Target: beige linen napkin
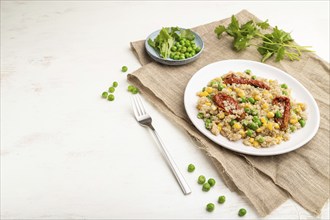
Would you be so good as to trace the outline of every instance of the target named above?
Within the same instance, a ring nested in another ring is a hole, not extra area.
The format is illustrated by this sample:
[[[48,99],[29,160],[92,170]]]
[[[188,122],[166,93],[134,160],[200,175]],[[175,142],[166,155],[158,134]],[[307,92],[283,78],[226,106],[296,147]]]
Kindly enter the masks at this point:
[[[209,140],[204,136],[193,126],[185,112],[183,101],[184,90],[189,80],[195,72],[206,65],[217,61],[229,59],[243,59],[259,61],[260,56],[254,47],[237,53],[231,47],[231,38],[225,35],[219,41],[214,33],[214,28],[220,24],[228,25],[230,18],[196,27],[192,29],[201,35],[205,44],[205,48],[200,58],[191,64],[177,67],[162,65],[152,61],[145,52],[144,41],[131,42],[132,49],[143,66],[133,73],[128,75],[128,80],[133,84],[139,87],[143,95],[147,99],[166,115],[169,119],[185,130],[205,153],[209,156],[222,179],[231,190],[244,194],[253,205],[261,216],[265,216],[291,197],[306,209],[314,214],[319,214],[329,196],[329,64],[312,53],[305,53],[299,62],[282,61],[278,64],[269,59],[267,63],[283,70],[299,80],[314,96],[320,109],[321,121],[319,130],[314,138],[307,144],[298,150],[282,155],[266,157],[259,157],[244,155],[227,150]],[[240,22],[245,22],[251,19],[258,20],[255,16],[244,10],[236,15]]]

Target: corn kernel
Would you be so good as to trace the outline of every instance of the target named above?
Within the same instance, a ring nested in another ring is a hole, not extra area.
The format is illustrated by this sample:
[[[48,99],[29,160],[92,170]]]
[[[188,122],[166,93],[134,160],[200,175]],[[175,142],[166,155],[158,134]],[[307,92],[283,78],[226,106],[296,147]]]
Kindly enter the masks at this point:
[[[276,139],[278,145],[282,140],[282,137],[281,136],[277,136]]]
[[[259,145],[260,144],[256,141],[254,141],[253,144],[254,147],[258,147]]]
[[[291,118],[290,121],[291,124],[296,124],[298,122],[297,118]]]
[[[222,130],[222,126],[219,124],[218,126],[218,130],[221,131]]]
[[[300,103],[298,104],[303,111],[304,109],[305,111],[306,107],[304,103]]]
[[[261,98],[260,95],[256,95],[255,94],[254,99],[258,101],[262,99]]]
[[[237,123],[236,122],[233,126],[234,129],[238,130],[242,127],[241,124]]]
[[[208,86],[205,90],[206,92],[211,93],[213,92],[213,88],[209,87]]]
[[[250,138],[249,141],[251,143],[255,142],[254,141],[254,138]]]
[[[266,94],[270,93],[266,90],[264,90],[263,93],[264,95],[268,95]]]
[[[252,107],[250,103],[246,103],[245,106],[247,108],[252,108]]]
[[[274,123],[274,128],[279,129],[279,127],[280,127],[278,123]]]
[[[210,106],[211,106],[211,103],[210,102],[206,102],[205,105]]]
[[[240,130],[239,133],[243,139],[244,138],[246,137],[246,132],[245,134],[244,130]]]
[[[268,112],[267,115],[268,118],[273,118],[274,117],[274,113],[272,112]]]
[[[237,94],[238,96],[242,98],[243,97],[245,97],[245,92],[243,91],[239,91]]]
[[[273,123],[267,123],[267,127],[271,132],[273,129]]]
[[[295,111],[297,112],[301,112],[302,110],[302,109],[299,105],[296,109],[295,107]]]
[[[269,106],[268,105],[267,103],[263,103],[261,107],[263,108],[261,109],[267,110]]]
[[[264,125],[265,124],[267,123],[267,120],[263,117],[262,116],[261,121]]]
[[[232,92],[232,89],[231,88],[227,88],[228,93],[229,92]]]
[[[269,82],[271,83],[275,80],[271,80],[270,78]]]
[[[226,115],[222,112],[221,111],[218,115],[219,120],[220,119],[223,119],[225,116]]]
[[[204,91],[205,92],[200,92],[199,95],[200,97],[204,97],[209,95],[208,92]]]
[[[262,128],[258,128],[257,130],[256,128],[256,132],[260,132],[258,133],[262,132]]]

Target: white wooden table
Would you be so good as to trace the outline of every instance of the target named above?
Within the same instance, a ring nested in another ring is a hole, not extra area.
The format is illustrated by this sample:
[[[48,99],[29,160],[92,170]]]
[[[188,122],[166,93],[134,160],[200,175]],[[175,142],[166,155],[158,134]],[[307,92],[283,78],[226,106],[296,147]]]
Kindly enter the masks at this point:
[[[130,73],[141,66],[130,50],[129,42],[145,38],[149,33],[164,26],[192,27],[228,17],[246,8],[263,20],[269,19],[270,24],[292,32],[293,37],[300,45],[311,45],[319,56],[329,62],[329,2],[237,2],[157,2],[57,1],[1,1],[1,219],[109,219],[113,218],[166,219],[182,218],[191,219],[236,219],[239,208],[247,208],[245,219],[256,219],[260,218],[246,199],[228,190],[219,177],[209,159],[197,148],[184,131],[175,126],[147,102],[147,107],[154,120],[154,124],[194,192],[190,195],[184,196],[163,159],[149,131],[138,124],[133,116],[127,89],[126,73],[120,72],[121,66],[127,65]],[[264,219],[310,219],[315,218],[293,201],[289,200]],[[196,181],[199,174],[215,178],[218,183],[209,193],[202,192]],[[101,93],[109,87],[114,80],[120,84],[115,93],[115,102],[110,102],[100,98]],[[205,205],[210,202],[215,203],[217,209],[212,213],[205,212]],[[185,172],[188,163],[194,163],[198,169],[193,173]],[[328,203],[318,218],[329,218],[329,208]],[[216,204],[218,195],[226,195],[227,201],[222,205]]]

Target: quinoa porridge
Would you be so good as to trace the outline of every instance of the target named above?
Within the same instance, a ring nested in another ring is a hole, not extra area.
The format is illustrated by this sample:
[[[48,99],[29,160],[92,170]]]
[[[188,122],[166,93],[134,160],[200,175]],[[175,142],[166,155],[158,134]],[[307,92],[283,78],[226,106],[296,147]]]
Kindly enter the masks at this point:
[[[249,69],[243,72],[229,72],[210,81],[202,90],[197,93],[199,97],[197,105],[198,112],[197,117],[205,122],[205,126],[212,134],[216,135],[220,134],[232,141],[237,141],[242,139],[244,144],[248,146],[258,147],[269,147],[273,145],[279,144],[283,141],[289,140],[290,134],[305,126],[307,120],[306,109],[307,106],[303,103],[297,102],[291,98],[291,89],[285,84],[280,84],[275,80],[258,77],[254,75]]]

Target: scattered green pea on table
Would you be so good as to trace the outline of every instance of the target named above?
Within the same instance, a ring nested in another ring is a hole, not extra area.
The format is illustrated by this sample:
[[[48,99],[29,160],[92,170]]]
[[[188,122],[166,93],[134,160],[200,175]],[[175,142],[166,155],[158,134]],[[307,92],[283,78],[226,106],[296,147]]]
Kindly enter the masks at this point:
[[[238,213],[239,216],[241,217],[245,216],[247,212],[246,209],[242,208],[241,208]]]
[[[202,190],[206,192],[208,192],[210,190],[211,186],[208,182],[207,182],[203,184]]]
[[[189,164],[188,166],[188,170],[187,168],[188,172],[193,172],[195,170],[195,166],[193,164]]]
[[[212,178],[211,177],[208,181],[208,182],[212,188],[215,184],[217,182]]]
[[[205,176],[201,175],[198,177],[198,184],[204,184],[206,180]]]
[[[221,204],[225,203],[226,199],[226,197],[222,195],[223,196],[219,196],[218,201],[219,204]]]
[[[215,207],[213,203],[208,203],[206,207],[206,210],[209,212],[215,211],[214,210]]]
[[[121,72],[122,71],[123,72],[127,72],[128,68],[127,66],[122,66]]]

